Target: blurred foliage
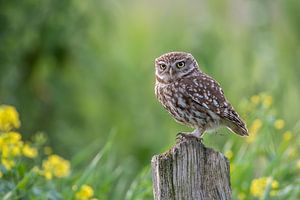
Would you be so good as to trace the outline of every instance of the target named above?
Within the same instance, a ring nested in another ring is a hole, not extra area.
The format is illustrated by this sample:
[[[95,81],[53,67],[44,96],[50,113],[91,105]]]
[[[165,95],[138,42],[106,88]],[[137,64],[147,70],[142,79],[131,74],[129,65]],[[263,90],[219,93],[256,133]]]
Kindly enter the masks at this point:
[[[21,134],[15,130],[21,125],[17,112],[13,107],[1,105],[0,110],[0,197],[5,200],[12,199],[65,199],[88,200],[106,199],[147,200],[153,199],[150,166],[148,165],[138,173],[132,167],[131,162],[125,162],[119,163],[114,146],[116,138],[113,131],[109,138],[92,159],[87,159],[99,147],[90,146],[76,155],[71,162],[55,154],[46,146],[47,140],[43,134],[36,134],[31,141],[23,140]],[[300,198],[300,179],[299,175],[300,167],[299,144],[300,140],[299,133],[299,128],[291,128],[285,126],[285,120],[276,116],[274,107],[272,106],[273,98],[264,92],[258,95],[252,96],[250,100],[246,100],[241,103],[241,107],[251,125],[249,129],[250,135],[241,143],[239,138],[231,134],[221,150],[230,161],[230,168],[233,199],[243,200],[248,199],[258,200],[283,199],[295,200]],[[80,167],[79,163],[90,163]],[[135,175],[128,173],[135,171]]]
[[[95,153],[96,148],[88,148],[84,151],[80,152],[71,162],[52,152],[51,147],[46,146],[47,140],[44,134],[39,133],[33,136],[31,140],[24,140],[21,133],[17,130],[20,124],[18,114],[14,107],[4,105],[0,105],[0,198],[4,200],[19,199],[27,199],[42,200],[46,199],[53,200],[64,200],[68,199],[85,200],[97,200],[96,196],[102,199],[121,199],[126,193],[130,179],[124,169],[128,169],[128,165],[124,162],[119,168],[116,164],[116,159],[113,158],[115,154],[112,148],[113,138],[113,132],[103,148],[97,147],[98,151],[94,157],[89,162],[86,158]],[[78,161],[88,163],[86,166],[78,168]],[[150,183],[149,179],[146,180]]]
[[[116,153],[116,163],[130,163],[130,167],[125,169],[129,177],[144,165],[148,164],[152,155],[170,147],[174,143],[175,135],[178,131],[190,130],[173,121],[157,102],[154,96],[154,58],[166,52],[177,50],[191,52],[198,61],[204,71],[219,81],[232,104],[241,112],[246,109],[237,106],[254,94],[265,91],[271,94],[277,115],[284,119],[287,127],[299,127],[299,114],[296,110],[300,97],[300,2],[296,0],[276,1],[241,1],[231,0],[219,1],[215,0],[167,1],[89,0],[85,1],[75,0],[64,1],[56,0],[30,0],[20,1],[0,1],[0,103],[14,105],[21,114],[21,131],[25,139],[29,139],[35,131],[45,131],[54,150],[67,158],[73,158],[75,154],[91,160],[91,154],[83,154],[90,148],[100,147],[105,144],[110,132],[116,132],[113,148]],[[228,138],[219,134],[206,136],[205,141],[209,145],[222,150]],[[87,165],[80,159],[74,158],[79,168]],[[241,145],[246,141],[238,138],[235,142]],[[244,114],[248,123],[253,122]]]

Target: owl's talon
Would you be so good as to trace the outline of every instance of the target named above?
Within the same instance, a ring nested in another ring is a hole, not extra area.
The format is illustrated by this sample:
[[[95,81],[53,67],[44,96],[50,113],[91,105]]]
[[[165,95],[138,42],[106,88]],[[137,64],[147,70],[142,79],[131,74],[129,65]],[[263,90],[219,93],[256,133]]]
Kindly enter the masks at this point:
[[[181,140],[185,137],[182,135],[188,135],[186,133],[180,132],[176,134],[176,140]]]
[[[177,132],[176,139],[182,141],[184,139],[188,140],[189,139],[195,139],[195,137],[198,141],[200,139],[201,142],[202,138],[199,138],[194,135],[189,133],[179,132],[178,134]]]
[[[183,134],[185,134],[183,132],[179,132],[176,134],[176,138],[182,135]]]

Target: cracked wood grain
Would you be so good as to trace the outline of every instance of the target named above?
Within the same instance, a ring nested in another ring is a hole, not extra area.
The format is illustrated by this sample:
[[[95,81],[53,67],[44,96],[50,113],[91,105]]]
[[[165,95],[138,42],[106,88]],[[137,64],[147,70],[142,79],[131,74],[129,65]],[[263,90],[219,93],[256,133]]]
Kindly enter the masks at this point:
[[[162,154],[153,156],[151,163],[152,167],[153,188],[154,198],[156,200],[231,200],[230,172],[229,167],[229,162],[224,155],[210,148],[206,148],[201,142],[195,138],[182,141],[178,143],[168,151]]]

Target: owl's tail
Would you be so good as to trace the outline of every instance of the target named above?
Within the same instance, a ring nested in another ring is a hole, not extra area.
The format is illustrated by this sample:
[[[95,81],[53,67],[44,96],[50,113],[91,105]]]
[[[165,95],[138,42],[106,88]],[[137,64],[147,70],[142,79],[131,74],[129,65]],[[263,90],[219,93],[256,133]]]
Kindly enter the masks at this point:
[[[231,113],[226,116],[224,116],[225,118],[223,122],[225,126],[233,132],[241,136],[249,136],[248,131],[246,127],[246,125],[243,121],[233,109],[231,112]]]

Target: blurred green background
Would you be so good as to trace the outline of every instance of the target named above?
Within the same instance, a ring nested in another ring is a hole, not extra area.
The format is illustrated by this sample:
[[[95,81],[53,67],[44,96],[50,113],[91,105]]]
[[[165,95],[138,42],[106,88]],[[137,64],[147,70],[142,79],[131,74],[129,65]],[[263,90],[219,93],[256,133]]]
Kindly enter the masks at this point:
[[[54,0],[32,0],[20,1],[12,0],[0,2],[0,103],[14,105],[21,114],[22,127],[21,132],[28,138],[37,131],[43,131],[48,135],[51,146],[62,155],[69,158],[95,143],[100,147],[105,143],[110,132],[116,132],[113,148],[119,161],[129,160],[133,170],[150,163],[151,155],[159,153],[173,145],[177,132],[191,130],[174,122],[157,101],[154,95],[154,59],[164,53],[171,51],[190,51],[198,61],[203,71],[212,76],[220,82],[229,100],[238,108],[240,102],[259,92],[266,91],[272,95],[279,115],[291,126],[299,122],[300,78],[300,0],[272,1],[250,0],[246,1],[231,0],[221,1],[214,0],[190,1],[171,0],[167,1],[111,0],[72,0],[68,1]],[[213,140],[226,142],[224,135],[215,135]]]

